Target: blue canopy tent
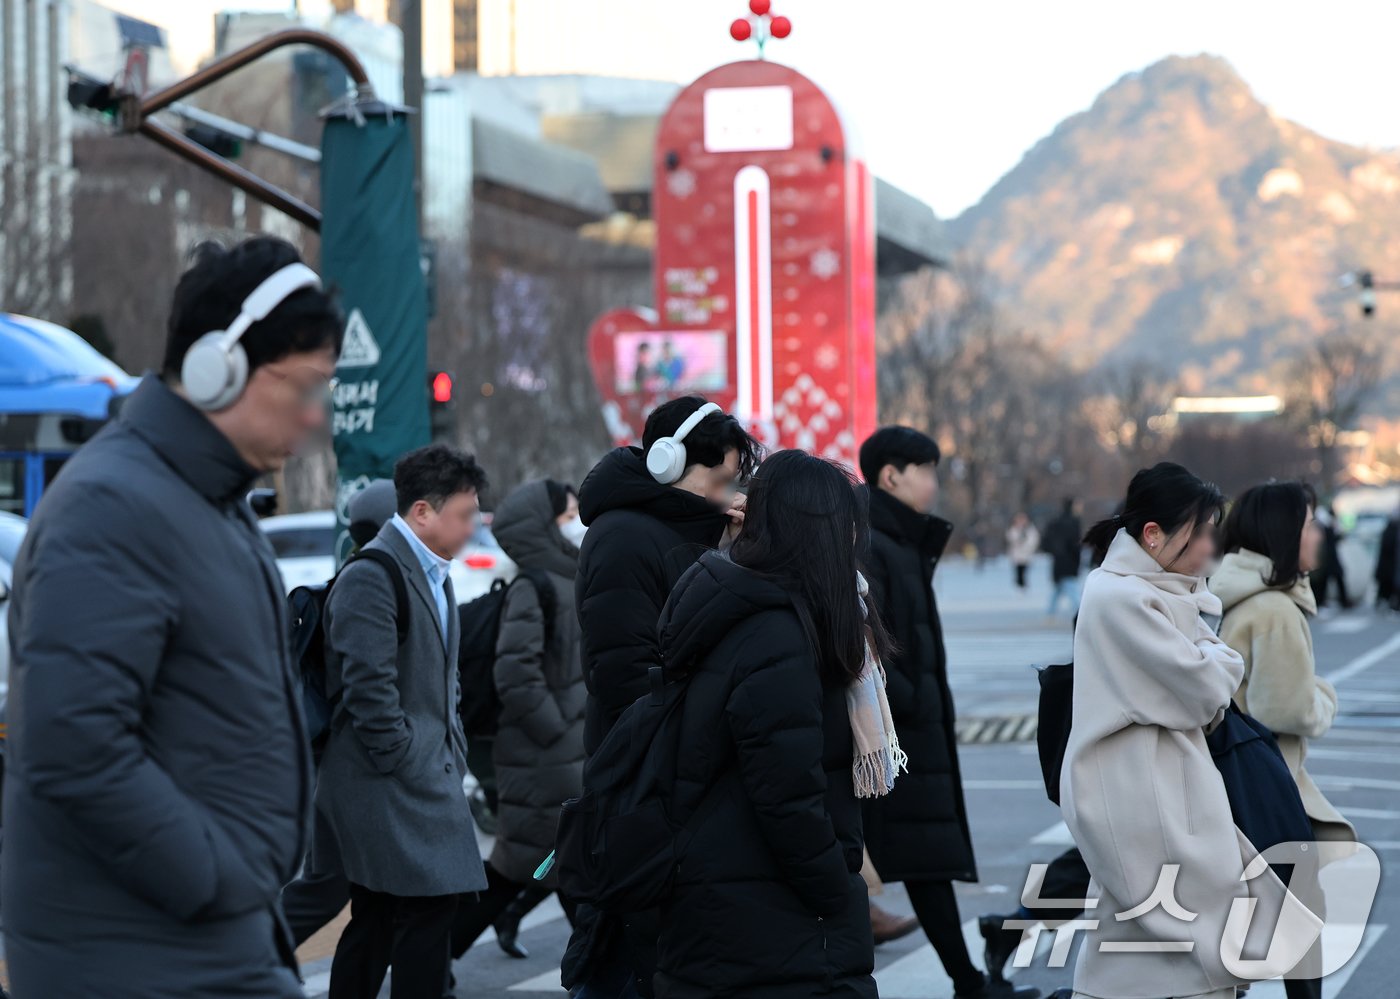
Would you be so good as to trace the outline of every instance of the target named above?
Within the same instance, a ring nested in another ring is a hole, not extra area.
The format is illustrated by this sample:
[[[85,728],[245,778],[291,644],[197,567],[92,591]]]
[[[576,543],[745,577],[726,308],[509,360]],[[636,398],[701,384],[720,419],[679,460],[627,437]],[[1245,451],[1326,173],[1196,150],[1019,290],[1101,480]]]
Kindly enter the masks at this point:
[[[113,402],[131,392],[139,382],[71,331],[51,323],[20,316],[0,313],[0,509],[30,516],[45,487],[67,458],[111,415]]]

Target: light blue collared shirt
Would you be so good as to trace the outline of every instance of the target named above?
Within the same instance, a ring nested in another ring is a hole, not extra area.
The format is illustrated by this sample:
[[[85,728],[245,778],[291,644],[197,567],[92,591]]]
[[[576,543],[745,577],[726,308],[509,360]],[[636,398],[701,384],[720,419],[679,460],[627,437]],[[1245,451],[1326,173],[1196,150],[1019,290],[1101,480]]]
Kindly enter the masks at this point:
[[[445,585],[450,565],[450,561],[439,556],[426,546],[402,517],[397,512],[391,520],[394,525],[406,539],[414,552],[429,581],[430,587],[435,599],[439,615],[439,621],[444,643],[447,641],[449,608]]]

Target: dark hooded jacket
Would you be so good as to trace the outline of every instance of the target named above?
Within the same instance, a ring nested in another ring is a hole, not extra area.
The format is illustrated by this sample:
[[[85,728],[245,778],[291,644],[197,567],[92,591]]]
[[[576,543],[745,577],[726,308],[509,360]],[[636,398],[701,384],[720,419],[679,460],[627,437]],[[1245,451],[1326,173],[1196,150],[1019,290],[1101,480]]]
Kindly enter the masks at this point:
[[[663,999],[742,996],[746,999],[804,999],[821,996],[874,997],[873,950],[866,887],[859,874],[862,860],[861,810],[852,785],[853,741],[843,685],[823,686],[814,651],[802,627],[788,591],[715,553],[708,553],[678,583],[662,618],[662,644],[669,674],[688,684],[681,716],[681,763],[674,788],[673,814],[696,816],[681,847],[674,894],[660,914],[655,992]]]
[[[554,589],[551,620],[546,623],[539,593],[530,579],[518,578],[506,592],[493,675],[502,706],[494,752],[499,797],[497,838],[490,860],[493,868],[510,880],[526,884],[553,847],[561,803],[582,791],[584,691],[581,671],[578,620],[572,597],[579,551],[559,533],[545,481],[539,480],[518,487],[495,511],[492,531],[505,552],[523,570],[530,570]]]
[[[932,583],[934,570],[952,532],[949,522],[919,513],[879,489],[870,491],[871,547],[867,573],[876,607],[896,643],[896,651],[885,662],[889,703],[901,745],[909,756],[908,773],[901,775],[889,796],[865,802],[866,846],[881,878],[887,881],[977,880],[956,744],[954,705],[948,681],[944,640]]]
[[[593,753],[624,710],[649,690],[648,669],[660,662],[658,619],[674,584],[701,554],[719,545],[727,522],[725,512],[701,497],[656,481],[646,469],[644,454],[639,448],[619,448],[607,454],[586,478],[579,492],[580,514],[588,529],[580,554],[575,593],[582,635],[583,674],[588,693],[584,740],[586,753]],[[568,989],[586,980],[600,968],[619,963],[628,965],[643,996],[650,996],[655,936],[652,914],[638,914],[624,923],[581,905],[563,965],[563,982]]]
[[[625,708],[647,692],[647,670],[657,663],[657,620],[675,582],[703,552],[718,546],[727,522],[724,512],[703,498],[657,481],[647,471],[643,454],[638,448],[618,448],[606,456],[587,477],[580,490],[580,515],[589,529],[581,550],[576,587],[577,608],[582,629],[583,671],[588,693],[585,747],[592,754]]]

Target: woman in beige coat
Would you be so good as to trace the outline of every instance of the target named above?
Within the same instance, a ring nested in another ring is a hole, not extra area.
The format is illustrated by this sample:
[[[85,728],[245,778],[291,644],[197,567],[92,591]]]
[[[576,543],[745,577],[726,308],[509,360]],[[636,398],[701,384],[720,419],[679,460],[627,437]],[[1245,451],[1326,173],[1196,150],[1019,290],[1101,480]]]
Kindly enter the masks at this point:
[[[1316,675],[1312,638],[1308,618],[1316,615],[1316,597],[1308,578],[1318,562],[1323,532],[1314,520],[1315,494],[1301,483],[1271,483],[1248,490],[1234,504],[1224,530],[1223,547],[1228,552],[1210,583],[1222,601],[1225,615],[1220,635],[1244,659],[1245,677],[1234,697],[1240,708],[1272,730],[1297,785],[1317,841],[1355,842],[1355,829],[1325,797],[1304,768],[1308,740],[1326,734],[1338,709],[1334,686]],[[1285,982],[1288,999],[1315,999],[1323,994],[1321,978],[1295,975]],[[1293,891],[1301,893],[1298,870],[1294,870]],[[1321,911],[1319,894],[1313,903]]]
[[[1266,924],[1289,904],[1283,927],[1307,937],[1289,952],[1307,950],[1319,923],[1289,895],[1270,870],[1246,882],[1241,875],[1256,852],[1233,822],[1226,791],[1206,744],[1205,731],[1219,722],[1244,673],[1243,659],[1216,636],[1211,625],[1222,609],[1202,578],[1215,552],[1214,529],[1224,503],[1220,492],[1179,466],[1163,463],[1134,477],[1121,515],[1096,526],[1086,539],[1105,559],[1087,582],[1076,634],[1073,721],[1062,772],[1062,811],[1093,877],[1087,918],[1098,923],[1086,932],[1075,973],[1075,995],[1100,999],[1234,999],[1235,987],[1248,981],[1227,967],[1241,947],[1238,925],[1226,929],[1233,902],[1253,897],[1260,902],[1256,919]]]
[[[1355,828],[1328,801],[1304,768],[1308,740],[1319,738],[1331,728],[1337,709],[1337,693],[1330,683],[1316,674],[1313,644],[1308,619],[1316,615],[1316,601],[1307,576],[1317,565],[1322,534],[1314,522],[1314,499],[1310,489],[1299,483],[1272,483],[1248,490],[1234,505],[1224,531],[1223,546],[1228,553],[1211,579],[1211,589],[1222,599],[1224,614],[1220,637],[1242,656],[1246,673],[1234,697],[1240,708],[1271,729],[1296,781],[1317,841],[1356,841]]]

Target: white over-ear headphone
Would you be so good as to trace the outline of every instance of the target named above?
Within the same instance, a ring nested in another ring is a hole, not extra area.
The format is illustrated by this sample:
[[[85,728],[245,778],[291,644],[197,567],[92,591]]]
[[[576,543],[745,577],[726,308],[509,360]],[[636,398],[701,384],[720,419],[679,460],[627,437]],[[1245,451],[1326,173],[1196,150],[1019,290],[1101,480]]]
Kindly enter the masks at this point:
[[[248,358],[239,341],[253,323],[264,319],[290,296],[304,288],[321,288],[319,276],[304,263],[294,263],[281,268],[259,284],[242,303],[239,314],[226,330],[212,331],[202,336],[188,350],[182,364],[181,383],[190,401],[202,410],[213,412],[225,409],[236,401],[246,386],[248,375]]]
[[[661,438],[654,442],[646,455],[647,469],[657,482],[667,485],[675,483],[683,477],[687,464],[687,452],[684,443],[685,437],[710,414],[723,411],[719,405],[711,402],[701,406],[678,428],[674,435]]]

